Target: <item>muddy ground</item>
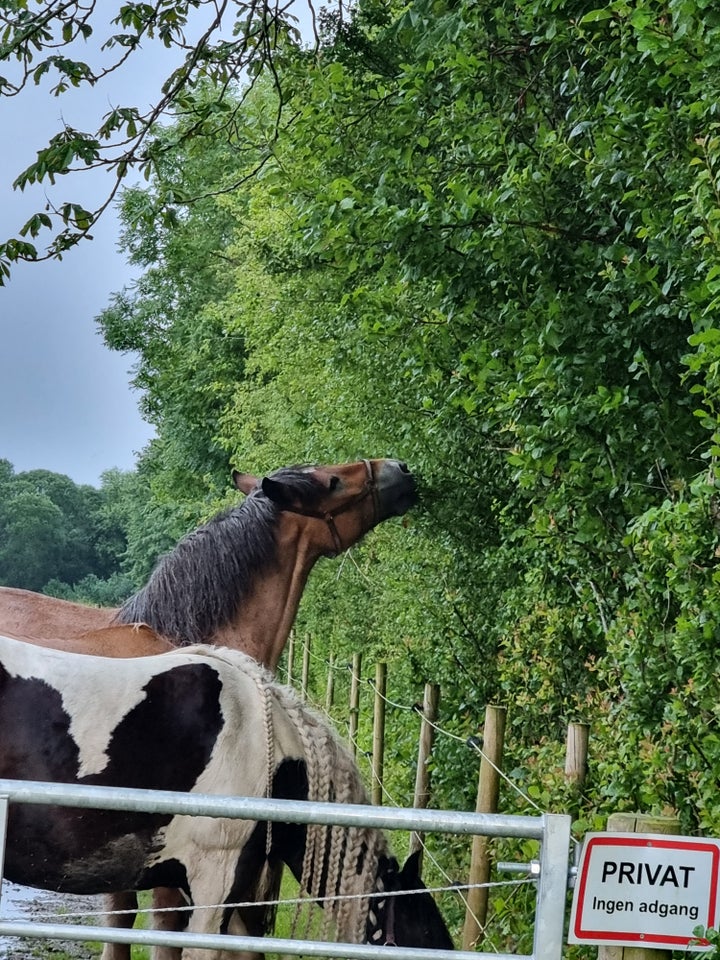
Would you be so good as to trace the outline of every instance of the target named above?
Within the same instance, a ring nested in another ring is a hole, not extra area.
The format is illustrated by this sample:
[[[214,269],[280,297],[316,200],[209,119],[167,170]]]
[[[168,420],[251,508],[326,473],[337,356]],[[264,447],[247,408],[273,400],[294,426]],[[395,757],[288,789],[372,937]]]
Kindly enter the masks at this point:
[[[68,922],[101,924],[101,919],[97,917],[85,919],[67,915],[76,912],[80,914],[96,912],[102,910],[102,899],[97,897],[74,897],[26,888],[3,882],[0,904],[0,914],[5,920],[35,919],[54,923],[62,922],[65,916]],[[101,949],[80,942],[68,941],[9,938],[0,938],[0,960],[97,960]]]

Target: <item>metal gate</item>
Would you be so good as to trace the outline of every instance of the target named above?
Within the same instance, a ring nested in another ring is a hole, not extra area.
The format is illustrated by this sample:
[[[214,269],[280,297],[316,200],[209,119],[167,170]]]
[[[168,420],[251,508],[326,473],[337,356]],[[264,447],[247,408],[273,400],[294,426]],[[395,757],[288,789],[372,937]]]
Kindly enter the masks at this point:
[[[527,838],[540,841],[533,951],[531,955],[485,953],[292,940],[280,938],[198,934],[23,921],[2,920],[0,902],[0,935],[84,941],[97,941],[200,948],[231,951],[247,951],[360,960],[383,958],[390,960],[494,960],[508,956],[518,960],[561,960],[564,935],[564,922],[570,860],[570,817],[564,815],[514,816],[413,809],[222,796],[74,785],[0,779],[0,864],[4,867],[4,858],[8,803],[25,803],[271,821],[369,827],[496,837]]]

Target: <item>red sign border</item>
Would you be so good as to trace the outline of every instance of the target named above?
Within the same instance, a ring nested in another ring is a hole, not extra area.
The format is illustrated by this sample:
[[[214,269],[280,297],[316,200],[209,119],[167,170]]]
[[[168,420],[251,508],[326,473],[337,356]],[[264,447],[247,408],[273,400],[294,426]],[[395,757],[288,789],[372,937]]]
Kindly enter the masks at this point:
[[[612,836],[608,834],[589,837],[583,856],[583,872],[578,878],[579,885],[574,918],[573,934],[579,942],[596,943],[600,941],[612,943],[618,941],[626,941],[633,945],[638,944],[668,945],[685,946],[695,941],[698,946],[708,946],[708,942],[704,938],[669,936],[652,934],[626,933],[616,933],[604,931],[580,930],[586,887],[591,848],[595,846],[650,847],[657,848],[680,849],[710,853],[712,858],[712,866],[708,910],[708,927],[715,927],[718,885],[718,875],[720,864],[720,848],[717,843],[711,843],[700,839],[696,841],[686,838],[676,840],[667,839],[661,835]]]

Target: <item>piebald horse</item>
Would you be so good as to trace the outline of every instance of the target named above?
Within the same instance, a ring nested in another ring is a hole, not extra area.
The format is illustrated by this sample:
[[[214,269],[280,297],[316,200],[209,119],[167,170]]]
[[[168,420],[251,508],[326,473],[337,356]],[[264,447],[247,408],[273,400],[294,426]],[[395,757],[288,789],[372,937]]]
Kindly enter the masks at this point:
[[[223,512],[182,539],[172,551],[160,559],[146,586],[119,609],[99,609],[10,588],[0,588],[0,632],[39,643],[96,655],[124,657],[146,656],[187,644],[212,643],[244,651],[274,671],[287,641],[309,573],[321,556],[334,556],[358,542],[368,531],[387,518],[403,515],[416,502],[416,481],[404,463],[393,459],[375,459],[334,466],[284,467],[261,479],[249,474],[233,472],[233,482],[246,496],[242,504]],[[136,898],[115,893],[108,899],[112,922],[132,927],[132,911]],[[106,945],[102,960],[131,960],[127,945]],[[173,891],[161,890],[154,893],[154,906],[166,908],[182,901]],[[152,630],[112,632],[117,623],[147,624]],[[178,951],[155,950],[156,960],[178,960]],[[156,922],[168,926],[175,922],[172,914],[159,913]]]
[[[0,637],[0,777],[7,778],[231,795],[359,803],[368,802],[359,771],[335,732],[290,690],[274,682],[269,672],[241,652],[219,647],[196,646],[155,656],[116,660],[72,654]],[[9,804],[5,876],[16,883],[74,894],[94,894],[115,889],[141,890],[162,884],[182,889],[192,907],[188,923],[189,932],[262,935],[270,930],[273,910],[263,904],[277,897],[282,864],[288,865],[306,895],[323,903],[322,936],[341,942],[393,943],[399,945],[452,950],[452,942],[434,899],[424,890],[413,858],[400,871],[380,830],[362,827],[323,827],[161,814],[88,810],[32,804]],[[237,960],[239,954],[226,950],[186,950],[182,960]],[[394,891],[415,891],[392,898]]]

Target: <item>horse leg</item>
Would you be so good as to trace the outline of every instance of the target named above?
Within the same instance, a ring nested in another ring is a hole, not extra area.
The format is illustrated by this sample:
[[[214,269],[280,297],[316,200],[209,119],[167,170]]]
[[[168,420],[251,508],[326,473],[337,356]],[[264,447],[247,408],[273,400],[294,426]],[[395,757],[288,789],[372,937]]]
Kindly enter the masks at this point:
[[[105,897],[106,908],[109,912],[106,922],[109,927],[125,929],[132,928],[136,919],[137,901],[137,895],[133,892],[112,893]],[[131,960],[130,944],[105,943],[102,951],[101,960]],[[119,914],[112,911],[131,911],[126,913]]]
[[[252,936],[262,936],[263,932],[262,925],[258,926],[254,924],[251,916],[246,914],[242,911],[234,910],[228,926],[228,933],[232,935],[239,936],[249,935]],[[228,957],[238,960],[264,960],[266,954],[244,951],[232,954],[228,954]]]
[[[233,910],[226,933],[233,936],[263,936],[263,924],[257,922],[252,910],[248,912]],[[197,954],[198,960],[265,960],[265,953],[244,951],[239,952],[223,950],[217,951],[209,951],[205,950],[195,951],[186,949],[182,954],[182,960],[195,960]]]
[[[210,934],[216,934],[221,930],[226,908],[222,905],[232,887],[233,877],[229,877],[228,887],[221,891],[216,879],[213,883],[213,878],[201,877],[190,883],[193,902],[200,905],[205,904],[213,905],[193,910],[188,923],[188,932]],[[264,954],[255,952],[185,948],[182,952],[182,960],[263,960]],[[233,910],[228,926],[228,934],[243,936],[248,934],[248,927],[238,910]],[[206,885],[208,878],[212,882]]]
[[[185,906],[186,902],[180,891],[167,888],[158,888],[153,891],[152,903],[154,909],[163,911],[167,908]],[[153,928],[158,930],[179,931],[185,928],[185,917],[182,912],[157,912],[153,918]],[[133,891],[108,895],[105,899],[109,911],[137,911],[137,896]],[[131,960],[131,948],[129,944],[105,943],[100,960]],[[175,947],[155,946],[151,949],[153,960],[181,960],[183,949]],[[111,914],[107,919],[107,926],[130,929],[136,920],[136,913]]]
[[[186,914],[170,908],[187,906],[187,902],[180,890],[168,888],[157,888],[153,890],[152,899],[153,910],[160,911],[153,914],[153,929],[160,931],[168,931],[172,932],[184,930],[187,923]],[[152,952],[152,960],[180,960],[183,956],[182,949],[177,947],[155,946]]]
[[[223,908],[206,908],[193,911],[188,926],[188,932],[210,934],[214,934],[219,932],[223,917]],[[206,950],[187,947],[182,950],[182,960],[240,960],[244,960],[244,955],[220,950]]]

